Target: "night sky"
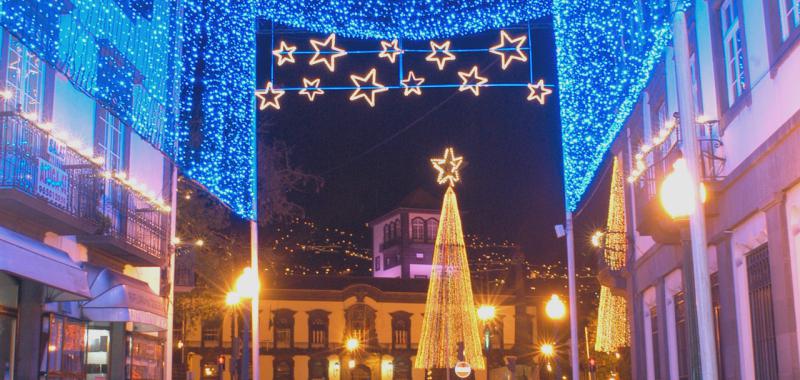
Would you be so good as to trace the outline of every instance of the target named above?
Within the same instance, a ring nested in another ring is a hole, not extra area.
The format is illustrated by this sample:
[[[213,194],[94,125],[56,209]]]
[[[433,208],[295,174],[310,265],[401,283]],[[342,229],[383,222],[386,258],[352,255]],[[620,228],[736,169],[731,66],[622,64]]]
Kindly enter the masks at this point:
[[[304,96],[291,91],[281,98],[281,111],[270,110],[268,127],[271,136],[285,141],[293,147],[292,161],[306,171],[324,177],[325,185],[320,193],[295,195],[293,199],[305,207],[308,217],[322,224],[366,233],[365,223],[394,208],[403,197],[418,188],[423,188],[439,198],[445,189],[435,183],[435,173],[429,162],[430,157],[441,156],[445,147],[450,146],[465,157],[461,183],[457,188],[465,231],[501,240],[508,239],[520,243],[531,262],[552,262],[564,258],[564,242],[556,238],[553,226],[564,222],[564,207],[560,126],[557,89],[543,106],[526,100],[527,88],[481,88],[479,97],[452,89],[423,89],[422,96],[403,97],[402,89],[377,94],[375,107],[371,108],[363,101],[349,102],[350,91],[327,91],[312,103]],[[399,83],[397,65],[375,55],[350,55],[337,59],[336,72],[330,73],[322,65],[308,66],[309,55],[296,55],[297,63],[274,68],[275,87],[300,87],[302,77],[321,78],[323,86],[350,85],[349,74],[364,75],[372,66],[378,69],[378,81],[386,85]],[[477,65],[490,82],[528,82],[529,63],[513,62],[507,71],[501,70],[499,56],[485,52],[461,53],[440,72],[433,63],[424,61],[425,53],[407,53],[403,67],[427,79],[426,83],[460,83],[457,72]],[[532,61],[534,81],[544,77],[546,83],[556,84],[554,36],[547,20],[535,25],[532,31]],[[576,220],[576,243],[582,252],[590,229],[603,223],[608,185],[602,184],[594,198]],[[452,40],[452,48],[488,48],[499,41],[499,31],[492,31]],[[259,36],[258,83],[263,88],[270,75],[270,35],[262,32]],[[275,41],[285,40],[300,50],[311,50],[308,38],[322,39],[326,36],[284,30],[276,32]],[[379,42],[337,38],[337,45],[351,51],[380,49]],[[428,42],[405,42],[404,49],[429,49]],[[512,36],[523,34],[526,30],[510,30]]]

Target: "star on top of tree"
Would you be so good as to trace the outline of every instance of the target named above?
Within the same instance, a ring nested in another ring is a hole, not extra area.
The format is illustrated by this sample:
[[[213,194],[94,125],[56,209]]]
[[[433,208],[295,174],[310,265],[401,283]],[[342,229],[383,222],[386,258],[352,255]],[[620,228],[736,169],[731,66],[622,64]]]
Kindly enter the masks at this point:
[[[431,162],[433,166],[438,172],[437,182],[440,184],[444,184],[449,182],[449,186],[453,187],[456,183],[460,181],[459,169],[463,162],[463,156],[455,157],[453,147],[445,148],[444,157],[440,158],[432,158]]]

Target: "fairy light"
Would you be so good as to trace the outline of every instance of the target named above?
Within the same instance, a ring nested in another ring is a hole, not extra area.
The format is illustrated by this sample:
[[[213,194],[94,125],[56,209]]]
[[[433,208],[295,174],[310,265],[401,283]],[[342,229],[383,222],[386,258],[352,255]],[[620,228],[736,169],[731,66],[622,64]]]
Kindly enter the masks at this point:
[[[280,109],[280,104],[279,100],[285,93],[285,91],[280,89],[275,89],[271,81],[267,83],[266,88],[255,92],[256,97],[260,100],[259,106],[259,110],[264,110],[271,107],[276,109],[276,110]]]
[[[544,105],[546,101],[546,96],[550,95],[553,91],[545,86],[544,79],[540,79],[536,84],[528,84],[527,86],[529,93],[527,100],[532,101],[537,101],[540,105]]]
[[[454,61],[456,58],[454,54],[450,52],[451,41],[448,40],[440,44],[434,41],[430,41],[431,52],[426,57],[426,61],[435,62],[439,70],[443,70],[445,66],[448,61]]]
[[[382,50],[379,54],[379,57],[383,58],[387,58],[391,63],[395,63],[397,56],[404,53],[402,49],[399,48],[397,39],[393,39],[391,42],[387,41],[381,41]]]
[[[460,181],[459,169],[463,162],[463,156],[455,156],[453,147],[449,147],[445,149],[443,158],[434,158],[430,159],[431,163],[438,174],[437,179],[437,184],[444,184],[448,183],[451,188]]]
[[[488,79],[485,77],[481,77],[478,73],[478,66],[473,66],[469,72],[458,72],[458,76],[462,79],[462,83],[459,87],[459,91],[461,92],[469,90],[476,96],[480,95],[479,94],[480,87],[488,82]]]
[[[281,66],[285,63],[295,63],[295,58],[293,54],[297,50],[297,46],[289,46],[285,41],[281,41],[279,48],[274,50],[273,53],[277,58],[277,65]]]
[[[501,58],[501,66],[503,70],[506,70],[509,65],[514,61],[526,62],[528,58],[526,54],[522,51],[523,46],[527,40],[527,36],[523,35],[513,38],[504,30],[502,29],[500,42],[496,45],[491,47],[489,51],[500,56]],[[510,45],[514,45],[514,49],[513,52],[505,50]]]
[[[454,172],[449,181],[442,181],[442,164],[435,158],[433,163],[438,172],[438,180],[439,184],[449,183],[444,197],[433,255],[432,267],[420,338],[414,367],[418,369],[453,368],[457,361],[456,345],[462,342],[464,346],[464,359],[474,369],[484,369],[486,366],[481,349],[480,336],[477,313],[472,292],[470,272],[459,210],[452,179],[456,177],[459,164],[454,164],[450,159],[450,172]],[[447,148],[444,160],[452,156],[452,148]]]
[[[321,95],[325,93],[320,87],[320,78],[316,78],[312,80],[306,78],[302,78],[304,88],[299,91],[298,94],[307,96],[309,100],[313,102],[315,99],[316,95]]]
[[[666,141],[672,132],[676,130],[677,123],[675,119],[671,119],[666,121],[664,125],[655,135],[650,142],[643,143],[639,148],[637,152],[634,156],[634,160],[633,167],[630,174],[627,179],[630,183],[635,182],[647,169],[646,157]]]
[[[425,77],[417,77],[413,71],[409,71],[407,77],[400,81],[404,92],[404,96],[408,96],[411,94],[422,95],[421,86],[425,81]]]
[[[376,77],[376,69],[372,68],[366,76],[351,75],[351,79],[357,88],[350,96],[350,100],[353,101],[360,99],[364,99],[372,108],[375,104],[375,95],[378,93],[388,91],[388,88],[377,82]],[[365,84],[368,84],[368,89],[364,90],[363,88]]]
[[[340,57],[347,55],[346,51],[336,46],[336,34],[330,34],[323,43],[319,40],[311,39],[310,42],[315,52],[315,53],[309,63],[311,66],[322,63],[327,67],[330,72],[335,72],[335,60]],[[322,48],[326,49],[324,54]]]

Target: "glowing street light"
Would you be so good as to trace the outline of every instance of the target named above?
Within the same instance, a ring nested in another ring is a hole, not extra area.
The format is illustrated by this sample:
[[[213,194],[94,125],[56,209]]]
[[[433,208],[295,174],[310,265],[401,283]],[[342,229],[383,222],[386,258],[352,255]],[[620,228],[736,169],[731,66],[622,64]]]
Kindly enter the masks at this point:
[[[496,308],[491,305],[481,305],[477,311],[477,316],[481,321],[486,322],[495,318],[496,312]]]
[[[666,212],[674,219],[686,219],[695,212],[696,196],[699,195],[701,202],[705,202],[706,196],[705,186],[701,183],[698,188],[690,173],[685,159],[679,158],[673,165],[673,170],[664,180],[661,186],[660,193],[660,201]]]
[[[552,358],[555,354],[555,348],[554,344],[550,343],[543,343],[545,344],[541,344],[539,350],[542,355],[544,355],[544,357],[548,359]]]
[[[591,242],[592,246],[596,248],[600,248],[602,246],[603,242],[604,232],[600,230],[596,230],[592,235],[591,238]]]
[[[559,320],[563,318],[566,314],[566,306],[562,300],[561,300],[557,294],[553,294],[550,299],[547,303],[545,309],[547,315],[550,319]]]
[[[236,292],[235,291],[231,291],[226,294],[226,300],[225,298],[226,305],[231,306],[237,305],[239,304],[241,300],[241,296]]]
[[[346,347],[347,351],[352,352],[356,350],[360,347],[360,341],[356,338],[353,337],[346,340],[345,345],[345,349]]]
[[[242,298],[252,299],[257,297],[259,293],[260,284],[257,276],[250,267],[245,267],[242,274],[240,275],[235,284],[236,293]]]

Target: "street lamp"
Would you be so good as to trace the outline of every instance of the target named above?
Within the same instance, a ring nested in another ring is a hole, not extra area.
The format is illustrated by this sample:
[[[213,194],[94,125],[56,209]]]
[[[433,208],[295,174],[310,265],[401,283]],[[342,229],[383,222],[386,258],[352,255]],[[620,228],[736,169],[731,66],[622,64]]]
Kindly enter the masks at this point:
[[[235,284],[236,293],[242,298],[253,299],[258,297],[260,286],[259,280],[257,276],[250,267],[245,267],[242,274],[238,278]]]
[[[547,316],[551,319],[555,320],[559,320],[563,318],[566,314],[566,306],[557,294],[553,294],[550,299],[547,303],[545,309]]]
[[[484,325],[484,349],[486,352],[487,357],[488,355],[488,351],[490,347],[490,339],[491,333],[489,323],[495,318],[496,314],[496,310],[495,306],[489,305],[481,305],[477,311],[477,315],[480,321],[482,321]]]
[[[245,267],[242,273],[237,279],[234,286],[235,290],[226,294],[226,304],[232,307],[239,304],[244,299],[250,299],[251,306],[257,302],[260,288],[260,283],[257,274],[249,267]],[[243,312],[244,327],[242,343],[242,354],[240,374],[240,380],[249,380],[250,357],[249,350],[250,350],[248,336],[251,330],[251,326],[249,313]],[[236,319],[234,314],[234,321]]]
[[[551,362],[555,356],[555,347],[554,343],[547,342],[540,344],[539,349],[540,354],[544,357],[546,363],[545,367],[548,373],[549,373],[548,378],[552,378],[553,374],[553,366]],[[555,375],[558,376],[558,373]]]
[[[347,351],[352,352],[356,351],[360,346],[360,340],[354,337],[350,337],[352,338],[347,339],[345,343],[345,347]]]
[[[666,212],[674,219],[685,220],[695,212],[696,198],[699,194],[700,199],[704,204],[706,197],[706,193],[704,185],[700,183],[699,188],[695,183],[688,168],[686,161],[682,157],[673,163],[673,170],[663,181],[660,191],[660,201]]]

